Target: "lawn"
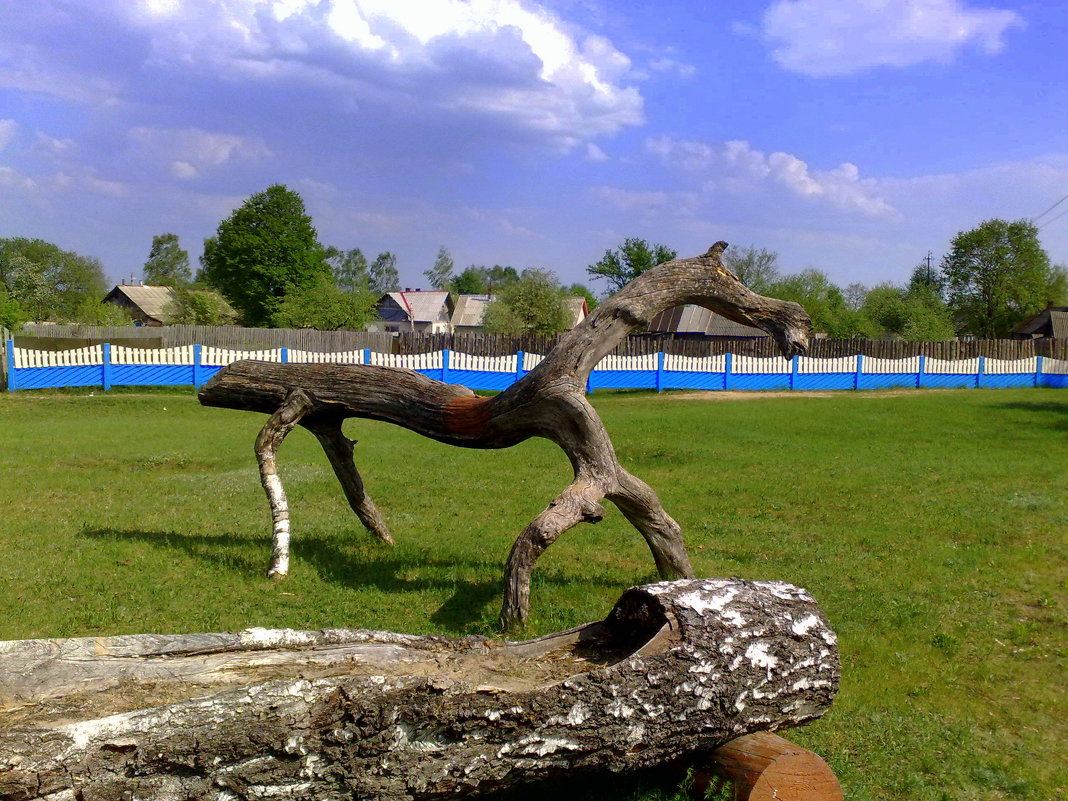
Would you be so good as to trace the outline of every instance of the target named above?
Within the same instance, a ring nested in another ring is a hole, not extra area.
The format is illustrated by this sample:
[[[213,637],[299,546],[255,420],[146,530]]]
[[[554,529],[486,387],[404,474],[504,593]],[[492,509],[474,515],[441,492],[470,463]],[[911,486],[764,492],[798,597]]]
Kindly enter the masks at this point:
[[[1065,798],[1064,743],[1068,741],[1068,599],[1068,391],[1035,389],[857,393],[730,400],[642,393],[600,393],[593,397],[625,465],[652,485],[684,529],[698,575],[788,580],[813,592],[839,634],[843,665],[842,691],[827,718],[787,735],[827,758],[853,801],[1050,800]],[[495,635],[502,565],[513,537],[570,480],[568,461],[551,443],[535,440],[501,453],[450,448],[384,424],[349,421],[368,490],[387,517],[398,543],[391,549],[365,534],[349,510],[313,437],[298,429],[283,446],[279,459],[294,517],[293,563],[289,580],[274,584],[262,576],[270,551],[270,521],[251,450],[262,416],[200,407],[190,391],[80,391],[10,393],[0,397],[0,546],[0,639],[276,627],[361,627],[420,633]],[[612,509],[604,522],[571,530],[539,561],[532,587],[531,636],[602,618],[625,587],[656,579],[641,537]],[[599,781],[581,795],[616,799],[634,795],[633,783]],[[649,775],[639,796],[671,795]],[[531,792],[560,796],[560,787]]]

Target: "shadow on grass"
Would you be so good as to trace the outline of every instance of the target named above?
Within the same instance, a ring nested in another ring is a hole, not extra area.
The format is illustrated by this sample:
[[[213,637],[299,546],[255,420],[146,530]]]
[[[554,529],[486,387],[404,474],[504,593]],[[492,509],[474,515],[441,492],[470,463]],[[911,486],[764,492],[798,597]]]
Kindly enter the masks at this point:
[[[467,558],[446,559],[430,557],[424,552],[400,552],[384,545],[371,552],[377,544],[354,540],[343,544],[334,539],[310,535],[293,542],[293,555],[313,567],[324,581],[355,590],[370,588],[389,593],[452,589],[453,593],[430,618],[437,624],[458,628],[479,620],[483,607],[499,598],[502,590],[501,568]],[[264,576],[270,551],[270,538],[258,540],[232,534],[204,535],[108,527],[82,530],[81,536],[96,539],[142,542],[161,550],[181,553],[217,568],[223,568],[247,576]],[[572,578],[549,570],[536,575],[540,584],[575,585]],[[492,570],[495,576],[482,580],[457,580],[454,576],[458,567],[467,575],[478,576]],[[600,578],[584,578],[582,582],[610,586],[617,585]]]
[[[1068,430],[1068,393],[1065,393],[1065,402],[1047,401],[1034,403],[1030,402],[1010,402],[993,404],[993,408],[1017,411],[1045,413],[1056,415],[1058,419],[1052,420],[1052,427],[1059,430]]]

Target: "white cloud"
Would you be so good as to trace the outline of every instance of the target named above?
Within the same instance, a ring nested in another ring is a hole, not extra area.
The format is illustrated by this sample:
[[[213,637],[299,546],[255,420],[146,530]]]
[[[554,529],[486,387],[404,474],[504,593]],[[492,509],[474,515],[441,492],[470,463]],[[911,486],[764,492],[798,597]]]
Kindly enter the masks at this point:
[[[625,85],[631,70],[631,60],[605,38],[576,31],[540,5],[518,0],[334,0],[236,0],[223,4],[174,4],[155,1],[138,5],[115,5],[115,14],[122,15],[151,42],[151,65],[214,77],[225,75],[228,82],[301,82],[310,88],[342,97],[344,105],[407,108],[415,118],[433,113],[494,116],[522,130],[549,137],[564,148],[643,122],[642,99],[636,87]]]
[[[603,163],[609,161],[610,157],[606,154],[604,150],[594,143],[591,142],[586,144],[585,160],[594,163]]]
[[[270,151],[260,138],[209,132],[194,128],[173,129],[138,127],[129,132],[132,152],[138,157],[148,161],[167,165],[172,175],[180,179],[188,179],[199,175],[207,168],[221,166],[235,160],[254,160],[270,155]]]
[[[13,119],[0,119],[0,151],[13,141],[18,129],[18,125]]]
[[[999,52],[1003,46],[1003,37],[1008,28],[1023,25],[1022,17],[1010,10],[970,8],[961,0],[776,0],[763,16],[763,35],[773,46],[773,56],[785,69],[813,76],[846,75],[879,66],[905,67],[927,61],[950,62],[966,45],[972,45],[989,54]]]
[[[714,146],[707,143],[664,136],[646,140],[646,149],[667,165],[681,169],[692,178],[702,180],[706,192],[725,192],[733,194],[744,194],[780,187],[801,199],[827,203],[841,209],[871,217],[899,218],[899,212],[880,195],[876,180],[861,178],[858,167],[848,162],[829,170],[812,170],[807,163],[796,156],[785,152],[765,153],[754,148],[746,141],[731,141]]]
[[[696,72],[696,66],[682,62],[670,57],[660,57],[649,62],[649,69],[654,72],[667,73],[671,73],[683,78],[691,78]]]

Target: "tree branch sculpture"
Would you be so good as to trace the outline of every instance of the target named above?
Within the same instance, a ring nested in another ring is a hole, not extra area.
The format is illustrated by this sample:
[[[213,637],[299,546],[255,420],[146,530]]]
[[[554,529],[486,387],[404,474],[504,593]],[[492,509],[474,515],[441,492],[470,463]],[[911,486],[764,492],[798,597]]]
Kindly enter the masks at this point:
[[[274,551],[268,575],[285,576],[289,567],[289,511],[276,466],[276,450],[295,425],[304,426],[320,440],[354,511],[369,531],[392,544],[388,527],[366,493],[352,457],[352,443],[341,433],[343,420],[354,417],[390,422],[446,444],[470,448],[507,448],[535,436],[554,441],[569,457],[575,478],[519,535],[507,560],[501,623],[506,629],[524,623],[528,614],[530,574],[537,559],[559,536],[579,522],[596,522],[604,518],[603,499],[613,502],[645,538],[662,579],[693,576],[679,525],[665,512],[654,490],[620,465],[606,429],[584,394],[589,372],[632,331],[648,325],[659,311],[683,304],[698,304],[734,321],[759,327],[774,337],[786,359],[806,351],[811,322],[800,306],[753,293],[720,262],[726,243],[718,242],[701,256],[667,262],[647,272],[605,301],[567,336],[532,371],[499,395],[481,398],[462,386],[445,384],[410,370],[367,365],[293,364],[239,361],[219,371],[198,394],[203,405],[262,412],[271,416],[255,442],[261,477],[273,513]]]

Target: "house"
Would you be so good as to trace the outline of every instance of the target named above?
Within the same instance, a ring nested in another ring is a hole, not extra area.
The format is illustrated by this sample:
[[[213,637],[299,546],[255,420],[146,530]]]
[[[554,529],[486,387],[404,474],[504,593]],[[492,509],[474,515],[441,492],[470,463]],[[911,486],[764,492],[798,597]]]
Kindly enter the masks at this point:
[[[103,298],[102,302],[114,304],[128,311],[136,324],[149,327],[157,327],[172,324],[173,316],[177,310],[175,289],[167,286],[155,286],[132,283],[128,284],[124,282],[115,287]],[[196,289],[190,291],[199,296],[210,296],[214,306],[223,318],[231,321],[237,319],[237,313],[220,294],[212,290]]]
[[[138,284],[129,284],[123,283],[115,287],[103,298],[102,302],[119,306],[129,312],[136,323],[146,326],[166,326],[170,321],[168,309],[174,299],[174,289],[166,286],[149,286]]]
[[[1016,326],[1011,333],[1013,339],[1022,340],[1044,338],[1059,338],[1068,339],[1068,307],[1054,307],[1050,302],[1046,308],[1037,314]]]
[[[452,299],[447,291],[426,291],[405,289],[404,291],[390,292],[382,296],[377,305],[377,312],[379,320],[369,325],[367,330],[391,333],[409,332],[433,334],[450,332],[454,306]]]
[[[703,307],[694,305],[686,305],[667,309],[655,316],[648,327],[648,332],[656,334],[680,334],[703,338],[708,337],[720,339],[727,338],[756,338],[769,336],[764,330],[732,321]]]
[[[457,299],[451,321],[454,333],[466,333],[481,332],[485,308],[494,297],[490,295],[460,295]],[[580,296],[563,298],[568,317],[567,330],[572,329],[584,320],[589,313],[586,299]]]

